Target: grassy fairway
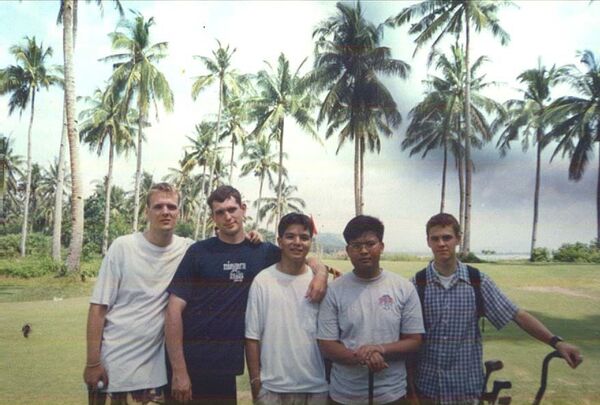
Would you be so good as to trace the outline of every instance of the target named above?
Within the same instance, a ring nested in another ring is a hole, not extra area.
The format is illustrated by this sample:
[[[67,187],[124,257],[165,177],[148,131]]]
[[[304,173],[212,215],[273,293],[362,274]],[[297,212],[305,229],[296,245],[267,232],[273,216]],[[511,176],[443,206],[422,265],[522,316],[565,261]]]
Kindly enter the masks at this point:
[[[85,323],[87,308],[87,297],[69,298],[54,302],[53,297],[71,297],[89,293],[91,283],[74,284],[52,278],[25,280],[0,278],[0,404],[82,404],[86,402],[85,392],[81,377],[85,356]],[[477,265],[481,270],[491,275],[498,285],[519,305],[537,316],[556,333],[581,347],[585,357],[583,365],[575,371],[571,370],[559,359],[551,362],[549,383],[543,404],[600,404],[600,388],[597,383],[600,372],[600,265],[536,265],[503,263]],[[513,382],[512,396],[514,405],[531,403],[538,385],[542,357],[551,350],[546,346],[534,341],[513,325],[498,332],[487,322],[485,333],[485,359],[495,358],[503,360],[506,369],[493,375],[497,379],[507,379]],[[426,263],[422,262],[384,262],[383,267],[409,277]],[[242,376],[237,380],[242,403],[249,403],[247,376]],[[27,322],[33,326],[33,332],[28,339],[23,338],[19,329]],[[328,261],[327,263],[345,271],[350,269],[349,261]]]

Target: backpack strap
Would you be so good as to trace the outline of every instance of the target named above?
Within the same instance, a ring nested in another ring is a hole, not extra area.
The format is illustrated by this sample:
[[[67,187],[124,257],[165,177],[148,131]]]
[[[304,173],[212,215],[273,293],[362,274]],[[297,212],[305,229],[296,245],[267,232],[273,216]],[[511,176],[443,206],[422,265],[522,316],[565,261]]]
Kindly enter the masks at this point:
[[[483,296],[481,290],[481,274],[479,270],[471,266],[467,265],[468,274],[469,276],[469,280],[474,290],[476,302],[476,310],[478,318],[485,317],[485,310]]]
[[[424,315],[424,307],[423,309],[424,301],[424,297],[426,285],[427,284],[426,277],[426,268],[421,269],[423,270],[418,271],[415,275],[415,279],[416,287],[419,298],[421,305],[422,312]]]

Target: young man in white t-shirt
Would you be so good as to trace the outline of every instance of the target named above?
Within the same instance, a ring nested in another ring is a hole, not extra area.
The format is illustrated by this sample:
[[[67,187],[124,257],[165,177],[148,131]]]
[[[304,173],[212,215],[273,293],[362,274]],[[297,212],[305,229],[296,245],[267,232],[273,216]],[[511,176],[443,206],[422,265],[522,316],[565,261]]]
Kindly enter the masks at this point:
[[[177,190],[167,183],[158,183],[149,190],[146,203],[147,230],[119,237],[112,243],[102,263],[90,303],[87,326],[87,362],[84,372],[84,380],[99,403],[104,403],[108,394],[112,403],[155,403],[163,398],[162,387],[167,384],[164,345],[164,312],[168,299],[167,288],[186,250],[193,241],[173,234],[178,219],[180,198]],[[98,390],[100,380],[103,388]]]
[[[318,320],[318,341],[324,356],[333,361],[330,388],[331,403],[354,405],[367,403],[369,394],[368,385],[368,372],[374,372],[374,386],[373,395],[374,403],[399,405],[405,403],[406,385],[405,355],[419,349],[424,330],[419,299],[414,286],[407,280],[399,275],[380,268],[380,257],[384,247],[383,240],[384,226],[378,219],[370,216],[360,215],[349,221],[343,233],[347,244],[346,251],[354,269],[331,283],[320,309]]]
[[[327,405],[328,391],[324,365],[316,340],[318,303],[309,301],[306,297],[306,291],[313,277],[312,273],[307,266],[305,259],[310,250],[313,233],[312,221],[308,216],[297,213],[284,215],[278,226],[278,243],[281,249],[281,261],[269,267],[258,274],[252,283],[249,294],[246,313],[246,356],[252,394],[255,404],[278,404],[282,403],[316,405]]]

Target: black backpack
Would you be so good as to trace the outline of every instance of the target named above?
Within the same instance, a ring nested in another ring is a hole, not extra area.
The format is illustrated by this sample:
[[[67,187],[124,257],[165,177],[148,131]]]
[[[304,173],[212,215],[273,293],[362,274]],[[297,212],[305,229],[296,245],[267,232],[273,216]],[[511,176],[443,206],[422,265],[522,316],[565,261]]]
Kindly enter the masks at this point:
[[[469,280],[473,289],[475,294],[477,318],[482,320],[481,327],[482,333],[484,330],[484,324],[483,320],[485,315],[485,309],[483,297],[481,290],[481,275],[479,270],[471,266],[467,265]],[[426,278],[426,268],[425,268],[416,273],[415,278],[416,288],[420,301],[423,315],[424,313],[424,296],[427,283]]]

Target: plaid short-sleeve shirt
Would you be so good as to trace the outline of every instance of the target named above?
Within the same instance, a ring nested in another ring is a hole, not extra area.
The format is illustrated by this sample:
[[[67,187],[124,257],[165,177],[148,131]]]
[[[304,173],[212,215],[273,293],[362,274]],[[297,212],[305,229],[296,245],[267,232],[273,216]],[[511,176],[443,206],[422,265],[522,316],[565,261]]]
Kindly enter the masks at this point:
[[[459,261],[455,278],[451,282],[448,288],[444,288],[431,262],[426,269],[426,287],[424,293],[423,312],[426,334],[419,356],[419,362],[416,383],[418,389],[424,396],[435,399],[442,404],[447,404],[465,402],[478,397],[481,392],[484,377],[482,359],[482,343],[478,323],[475,294],[474,290],[470,283],[466,265]],[[503,327],[516,315],[518,308],[502,292],[489,277],[481,272],[481,292],[484,300],[485,316],[498,330]]]

